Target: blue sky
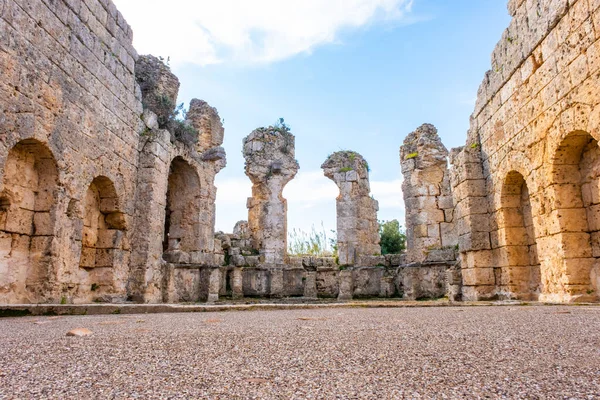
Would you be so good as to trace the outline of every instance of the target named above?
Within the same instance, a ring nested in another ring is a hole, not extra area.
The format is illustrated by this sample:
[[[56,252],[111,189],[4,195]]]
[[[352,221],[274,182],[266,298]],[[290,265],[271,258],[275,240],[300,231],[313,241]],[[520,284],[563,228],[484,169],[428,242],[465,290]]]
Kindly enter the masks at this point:
[[[336,186],[322,175],[320,166],[331,152],[348,149],[361,153],[370,163],[373,195],[380,201],[379,219],[404,219],[398,149],[407,134],[423,123],[434,123],[447,148],[463,146],[478,87],[490,65],[490,54],[509,22],[505,0],[231,0],[212,1],[172,0],[116,0],[116,4],[134,29],[134,44],[141,54],[149,53],[171,58],[171,67],[181,81],[180,102],[187,102],[194,97],[204,99],[217,108],[225,123],[225,146],[229,164],[217,177],[217,229],[230,231],[237,220],[247,218],[246,199],[250,194],[250,182],[244,174],[241,142],[254,128],[270,125],[283,116],[296,137],[296,155],[301,167],[298,177],[287,186],[284,195],[288,200],[288,227],[309,230],[312,224],[334,230]]]

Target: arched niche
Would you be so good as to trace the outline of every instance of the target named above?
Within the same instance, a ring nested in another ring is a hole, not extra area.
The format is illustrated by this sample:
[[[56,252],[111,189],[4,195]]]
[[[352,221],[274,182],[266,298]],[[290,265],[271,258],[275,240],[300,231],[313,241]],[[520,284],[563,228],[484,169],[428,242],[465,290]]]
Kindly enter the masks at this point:
[[[16,144],[9,152],[5,163],[0,194],[0,302],[14,303],[44,301],[49,291],[50,274],[53,270],[52,245],[55,235],[55,219],[58,176],[58,171],[55,159],[48,147],[41,142],[34,139],[26,139]]]

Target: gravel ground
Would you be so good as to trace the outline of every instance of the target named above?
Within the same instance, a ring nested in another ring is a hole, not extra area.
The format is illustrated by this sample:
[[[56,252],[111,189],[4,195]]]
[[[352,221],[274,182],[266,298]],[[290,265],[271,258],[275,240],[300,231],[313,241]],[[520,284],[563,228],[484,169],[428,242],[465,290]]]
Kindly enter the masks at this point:
[[[144,398],[278,399],[515,398],[557,398],[600,399],[600,307],[513,307],[410,308],[406,309],[337,309],[245,312],[21,318],[0,319],[0,398]],[[87,328],[95,332],[89,337],[65,337],[66,333],[73,328]]]

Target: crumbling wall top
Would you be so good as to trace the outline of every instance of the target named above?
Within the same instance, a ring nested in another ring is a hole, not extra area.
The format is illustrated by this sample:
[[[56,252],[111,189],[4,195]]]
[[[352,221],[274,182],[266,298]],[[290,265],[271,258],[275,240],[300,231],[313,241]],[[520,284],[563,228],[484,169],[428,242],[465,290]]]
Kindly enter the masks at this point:
[[[197,148],[199,152],[203,152],[211,148],[221,146],[224,139],[224,128],[220,117],[216,108],[212,107],[205,101],[197,99],[192,99],[186,117],[186,121],[198,131],[198,139]]]
[[[161,129],[165,129],[173,114],[176,107],[177,98],[180,86],[177,76],[173,74],[168,66],[160,59],[151,55],[140,55],[136,61],[135,70],[136,80],[140,87],[142,94],[142,100],[143,106],[156,114],[158,118],[158,124]]]
[[[431,124],[424,124],[406,137],[400,151],[401,159],[403,163],[408,162],[414,162],[417,169],[425,169],[431,166],[447,163],[449,153],[447,149],[443,144],[436,128]]]
[[[324,175],[335,182],[343,191],[343,182],[357,182],[359,190],[368,196],[370,192],[369,177],[369,166],[366,160],[359,154],[353,151],[342,151],[331,154],[321,167],[324,171]]]

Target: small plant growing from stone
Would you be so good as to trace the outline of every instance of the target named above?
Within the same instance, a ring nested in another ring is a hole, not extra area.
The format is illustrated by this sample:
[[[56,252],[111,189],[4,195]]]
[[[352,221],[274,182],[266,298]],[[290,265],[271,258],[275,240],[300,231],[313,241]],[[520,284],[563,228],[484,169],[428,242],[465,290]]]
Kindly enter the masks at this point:
[[[413,152],[415,153],[411,153],[406,156],[406,160],[414,159],[414,158],[418,157],[418,152]]]
[[[159,128],[168,130],[172,135],[172,139],[179,141],[185,144],[192,145],[198,142],[198,131],[192,126],[186,122],[187,111],[182,103],[177,106],[175,106],[168,96],[162,95],[157,98],[156,106],[158,109],[157,115]]]
[[[288,133],[292,130],[291,129],[285,122],[284,118],[282,118],[280,117],[276,123],[272,126],[273,128],[281,133]]]

